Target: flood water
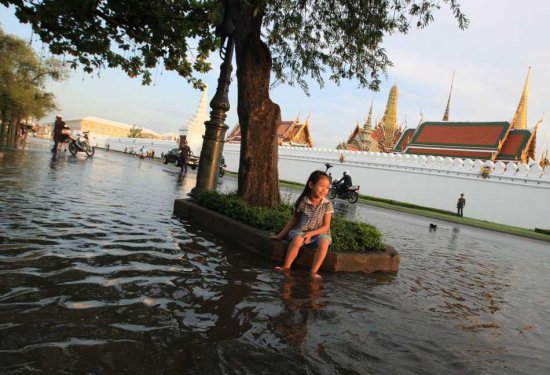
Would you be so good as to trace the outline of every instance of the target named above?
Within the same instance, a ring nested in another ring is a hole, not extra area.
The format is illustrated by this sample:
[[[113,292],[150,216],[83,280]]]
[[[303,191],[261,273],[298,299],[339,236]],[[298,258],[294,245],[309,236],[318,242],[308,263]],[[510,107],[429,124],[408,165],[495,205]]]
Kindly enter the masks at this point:
[[[91,158],[63,153],[53,158],[48,144],[28,142],[25,149],[0,148],[0,372],[11,374],[35,372],[109,374],[117,373],[180,374],[390,374],[544,374],[550,372],[550,244],[365,206],[355,205],[348,213],[380,227],[386,242],[394,245],[401,254],[401,267],[396,275],[349,273],[324,274],[322,283],[310,282],[307,269],[295,270],[289,278],[272,271],[273,264],[231,245],[172,215],[173,200],[185,196],[195,184],[195,172],[182,177],[175,166],[100,150]],[[221,189],[232,190],[237,182],[227,176]],[[437,230],[429,232],[429,223],[438,224]]]

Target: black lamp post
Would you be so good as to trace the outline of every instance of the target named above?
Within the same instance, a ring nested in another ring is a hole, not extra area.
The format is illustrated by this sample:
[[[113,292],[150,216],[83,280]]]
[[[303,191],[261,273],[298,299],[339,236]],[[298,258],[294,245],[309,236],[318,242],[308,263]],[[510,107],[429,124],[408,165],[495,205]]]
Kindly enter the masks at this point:
[[[223,122],[226,118],[226,113],[230,107],[228,96],[229,85],[231,81],[232,61],[234,46],[233,34],[234,26],[228,14],[227,4],[225,4],[226,8],[223,23],[219,29],[220,34],[222,38],[222,46],[220,51],[220,55],[223,59],[220,70],[220,74],[215,95],[210,103],[212,110],[210,113],[210,120],[205,122],[205,133],[199,161],[197,176],[197,183],[192,192],[194,194],[203,191],[214,190],[217,184],[219,164],[222,155],[226,132],[229,127]]]

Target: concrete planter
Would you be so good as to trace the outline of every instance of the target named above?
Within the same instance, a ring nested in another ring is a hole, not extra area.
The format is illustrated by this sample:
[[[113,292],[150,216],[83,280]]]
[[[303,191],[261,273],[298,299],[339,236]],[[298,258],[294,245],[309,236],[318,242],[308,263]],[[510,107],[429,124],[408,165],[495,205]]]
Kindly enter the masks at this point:
[[[174,215],[184,218],[190,222],[239,245],[249,250],[281,264],[284,259],[288,245],[288,241],[276,241],[268,238],[271,233],[256,229],[196,204],[190,199],[176,199],[174,205]],[[375,272],[398,272],[400,257],[396,250],[391,245],[385,245],[385,251],[360,253],[350,252],[331,252],[330,248],[321,269],[325,271],[348,271],[352,272],[359,271],[368,273]],[[311,266],[315,248],[303,247],[294,263],[296,265]]]

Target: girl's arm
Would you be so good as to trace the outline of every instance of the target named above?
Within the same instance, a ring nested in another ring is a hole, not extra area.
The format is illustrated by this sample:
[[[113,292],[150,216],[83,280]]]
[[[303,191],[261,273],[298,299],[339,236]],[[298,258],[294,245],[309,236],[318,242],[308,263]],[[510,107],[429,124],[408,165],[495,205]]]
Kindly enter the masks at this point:
[[[291,218],[289,220],[285,226],[281,231],[280,233],[274,236],[270,236],[271,239],[281,240],[286,238],[292,228],[297,222],[301,214],[300,212],[295,212]]]
[[[332,216],[332,212],[325,213],[323,217],[323,221],[321,226],[315,230],[306,232],[305,236],[304,237],[304,243],[307,244],[311,241],[311,238],[317,235],[323,234],[327,233],[330,227],[331,218]]]

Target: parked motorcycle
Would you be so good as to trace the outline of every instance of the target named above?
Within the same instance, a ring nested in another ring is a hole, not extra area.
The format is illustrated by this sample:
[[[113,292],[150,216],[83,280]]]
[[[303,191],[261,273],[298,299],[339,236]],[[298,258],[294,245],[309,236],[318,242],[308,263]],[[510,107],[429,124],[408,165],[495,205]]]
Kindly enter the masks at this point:
[[[358,193],[361,186],[352,186],[348,188],[340,188],[339,183],[338,185],[338,180],[334,180],[331,185],[331,187],[328,195],[329,199],[333,199],[336,197],[347,200],[351,203],[356,203],[358,199]]]
[[[89,131],[85,131],[75,139],[71,140],[68,146],[69,151],[72,155],[76,155],[79,152],[85,152],[87,156],[93,156],[95,152],[95,148],[90,144],[88,135]]]

